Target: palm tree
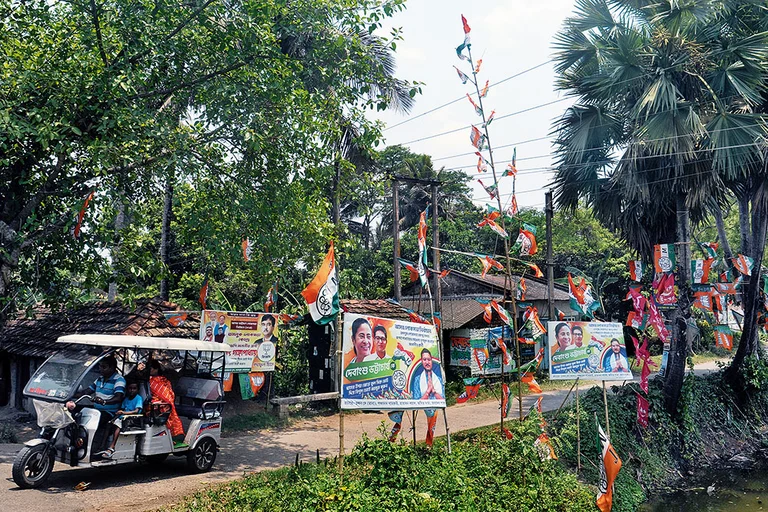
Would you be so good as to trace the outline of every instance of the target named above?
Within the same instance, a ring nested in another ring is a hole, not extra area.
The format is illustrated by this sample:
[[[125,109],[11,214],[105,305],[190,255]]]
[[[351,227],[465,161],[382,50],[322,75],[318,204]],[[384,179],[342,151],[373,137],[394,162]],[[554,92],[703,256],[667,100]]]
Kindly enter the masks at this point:
[[[604,225],[615,230],[648,261],[654,244],[677,240],[680,292],[679,308],[672,314],[673,328],[669,361],[664,386],[666,408],[674,413],[680,395],[686,355],[686,318],[690,316],[690,260],[689,237],[690,223],[705,219],[708,205],[724,198],[725,183],[762,172],[761,142],[767,130],[758,112],[766,71],[766,34],[756,32],[741,16],[760,12],[748,0],[717,2],[697,0],[576,0],[576,11],[556,38],[557,87],[578,99],[555,124],[558,166],[554,182],[558,206],[572,210],[584,201]]]

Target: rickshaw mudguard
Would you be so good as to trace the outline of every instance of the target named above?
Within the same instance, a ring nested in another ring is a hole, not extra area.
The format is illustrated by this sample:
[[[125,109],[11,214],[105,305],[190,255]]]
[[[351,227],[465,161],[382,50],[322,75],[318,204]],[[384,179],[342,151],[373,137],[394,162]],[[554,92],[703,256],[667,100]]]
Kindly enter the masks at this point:
[[[36,446],[42,444],[50,444],[50,441],[46,439],[36,438],[35,438],[24,443],[24,445],[29,447]]]

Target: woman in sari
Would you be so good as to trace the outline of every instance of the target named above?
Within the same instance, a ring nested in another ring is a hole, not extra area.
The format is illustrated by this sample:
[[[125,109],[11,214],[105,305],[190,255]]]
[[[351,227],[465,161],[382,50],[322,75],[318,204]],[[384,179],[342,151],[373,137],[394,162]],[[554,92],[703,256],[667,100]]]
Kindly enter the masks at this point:
[[[172,434],[175,446],[183,442],[184,438],[183,426],[175,408],[175,395],[170,382],[167,378],[162,375],[163,370],[159,361],[152,360],[150,364],[150,378],[149,380],[152,403],[165,403],[170,405],[170,415],[167,421],[167,425]]]

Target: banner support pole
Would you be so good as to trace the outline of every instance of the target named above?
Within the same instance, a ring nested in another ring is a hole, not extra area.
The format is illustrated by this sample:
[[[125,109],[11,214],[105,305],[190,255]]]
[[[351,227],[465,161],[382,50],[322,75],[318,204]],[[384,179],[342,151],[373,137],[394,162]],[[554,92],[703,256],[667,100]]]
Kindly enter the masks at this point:
[[[444,422],[445,426],[447,442],[447,450],[448,454],[451,454],[451,443],[450,432],[446,413],[447,411],[447,407],[446,407],[442,409],[444,418]]]
[[[608,411],[607,396],[606,391],[605,380],[603,380],[602,383],[603,397],[605,413],[606,429],[609,440],[611,436]]]
[[[576,402],[576,417],[577,439],[577,473],[580,472],[581,466],[581,458],[580,447],[581,443],[580,434],[580,414],[579,391],[579,381],[577,378],[576,383],[576,394],[575,398]]]

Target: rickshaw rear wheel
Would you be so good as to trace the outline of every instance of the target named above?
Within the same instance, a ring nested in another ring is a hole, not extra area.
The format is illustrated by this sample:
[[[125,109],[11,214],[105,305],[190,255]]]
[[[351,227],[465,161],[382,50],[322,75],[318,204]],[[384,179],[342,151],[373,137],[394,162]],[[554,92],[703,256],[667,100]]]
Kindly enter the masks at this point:
[[[210,438],[204,438],[195,447],[187,453],[187,465],[190,471],[194,473],[201,473],[209,471],[213,465],[215,461],[217,453],[217,447],[215,441]]]
[[[44,457],[44,453],[46,449],[46,444],[40,444],[33,446],[24,446],[19,452],[14,460],[12,471],[12,476],[15,483],[21,488],[27,489],[41,487],[46,483],[52,471],[54,463],[54,450],[48,450],[48,455]]]

